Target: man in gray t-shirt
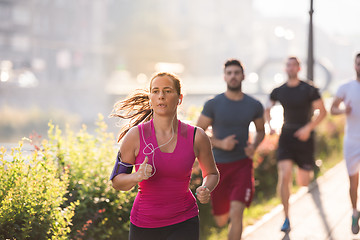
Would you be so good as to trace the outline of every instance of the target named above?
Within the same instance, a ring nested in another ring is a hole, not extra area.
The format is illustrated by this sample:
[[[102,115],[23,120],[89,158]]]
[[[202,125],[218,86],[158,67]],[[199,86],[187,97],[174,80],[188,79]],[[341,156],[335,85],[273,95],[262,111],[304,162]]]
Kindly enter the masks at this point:
[[[224,150],[221,146],[219,147],[214,146],[213,151],[217,163],[228,163],[237,161],[248,157],[245,152],[245,149],[247,145],[249,129],[249,125],[252,121],[263,117],[263,108],[261,103],[248,95],[244,94],[242,100],[232,100],[227,97],[225,93],[223,93],[216,96],[205,103],[202,113],[202,115],[212,119],[213,136],[217,139],[224,139],[229,136],[233,136],[237,143],[231,151],[227,149]]]
[[[242,218],[245,207],[249,207],[251,202],[254,191],[254,182],[252,161],[252,157],[257,147],[264,138],[264,128],[263,107],[261,103],[253,98],[243,93],[241,88],[244,77],[244,72],[242,64],[238,60],[230,59],[225,63],[224,70],[224,79],[227,84],[227,88],[226,92],[220,94],[205,103],[203,110],[196,125],[206,130],[211,124],[213,133],[211,139],[215,160],[220,173],[220,182],[211,195],[213,212],[216,223],[220,227],[226,225],[230,217],[229,231],[228,235],[229,239],[241,239],[242,231]],[[257,130],[252,143],[248,142],[249,134],[249,125],[253,121]]]

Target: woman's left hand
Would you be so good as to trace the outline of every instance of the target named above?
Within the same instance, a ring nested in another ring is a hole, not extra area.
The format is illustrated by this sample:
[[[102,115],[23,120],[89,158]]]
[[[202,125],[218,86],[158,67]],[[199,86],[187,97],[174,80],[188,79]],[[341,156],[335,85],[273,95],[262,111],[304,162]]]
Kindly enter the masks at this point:
[[[197,199],[198,199],[200,203],[205,204],[209,202],[210,200],[210,190],[205,186],[200,186],[196,189],[196,193]]]

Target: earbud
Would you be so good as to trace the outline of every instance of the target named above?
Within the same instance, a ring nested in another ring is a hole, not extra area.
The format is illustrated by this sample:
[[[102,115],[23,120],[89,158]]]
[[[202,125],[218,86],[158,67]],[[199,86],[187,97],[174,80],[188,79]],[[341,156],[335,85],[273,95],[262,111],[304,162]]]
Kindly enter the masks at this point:
[[[151,108],[152,105],[151,100],[149,100],[149,105]]]

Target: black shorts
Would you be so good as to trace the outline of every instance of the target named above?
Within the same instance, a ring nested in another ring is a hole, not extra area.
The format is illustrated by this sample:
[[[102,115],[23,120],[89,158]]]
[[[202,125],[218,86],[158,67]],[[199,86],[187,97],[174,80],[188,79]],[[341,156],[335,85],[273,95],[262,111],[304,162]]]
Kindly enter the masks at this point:
[[[277,152],[277,158],[279,162],[286,159],[291,159],[297,164],[299,168],[310,171],[314,169],[315,162],[314,153],[315,148],[314,143],[314,138],[315,134],[312,131],[308,140],[304,142],[293,136],[297,129],[291,129],[283,128],[279,140],[279,144]]]
[[[183,222],[182,222],[168,226],[156,228],[144,228],[138,227],[130,223],[130,227],[129,240],[199,240],[199,220],[198,215],[194,217],[189,219]]]

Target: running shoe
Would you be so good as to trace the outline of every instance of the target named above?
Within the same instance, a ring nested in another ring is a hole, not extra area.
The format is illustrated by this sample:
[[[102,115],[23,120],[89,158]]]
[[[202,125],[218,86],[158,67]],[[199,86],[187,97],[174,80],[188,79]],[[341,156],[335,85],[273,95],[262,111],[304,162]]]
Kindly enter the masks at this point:
[[[352,232],[353,234],[357,234],[359,231],[359,222],[358,224],[359,220],[359,216],[360,218],[359,213],[357,217],[356,216],[352,216],[352,227],[351,225]]]
[[[290,232],[291,228],[290,227],[290,222],[288,218],[285,218],[285,220],[281,228],[281,232],[282,231],[286,233]]]

